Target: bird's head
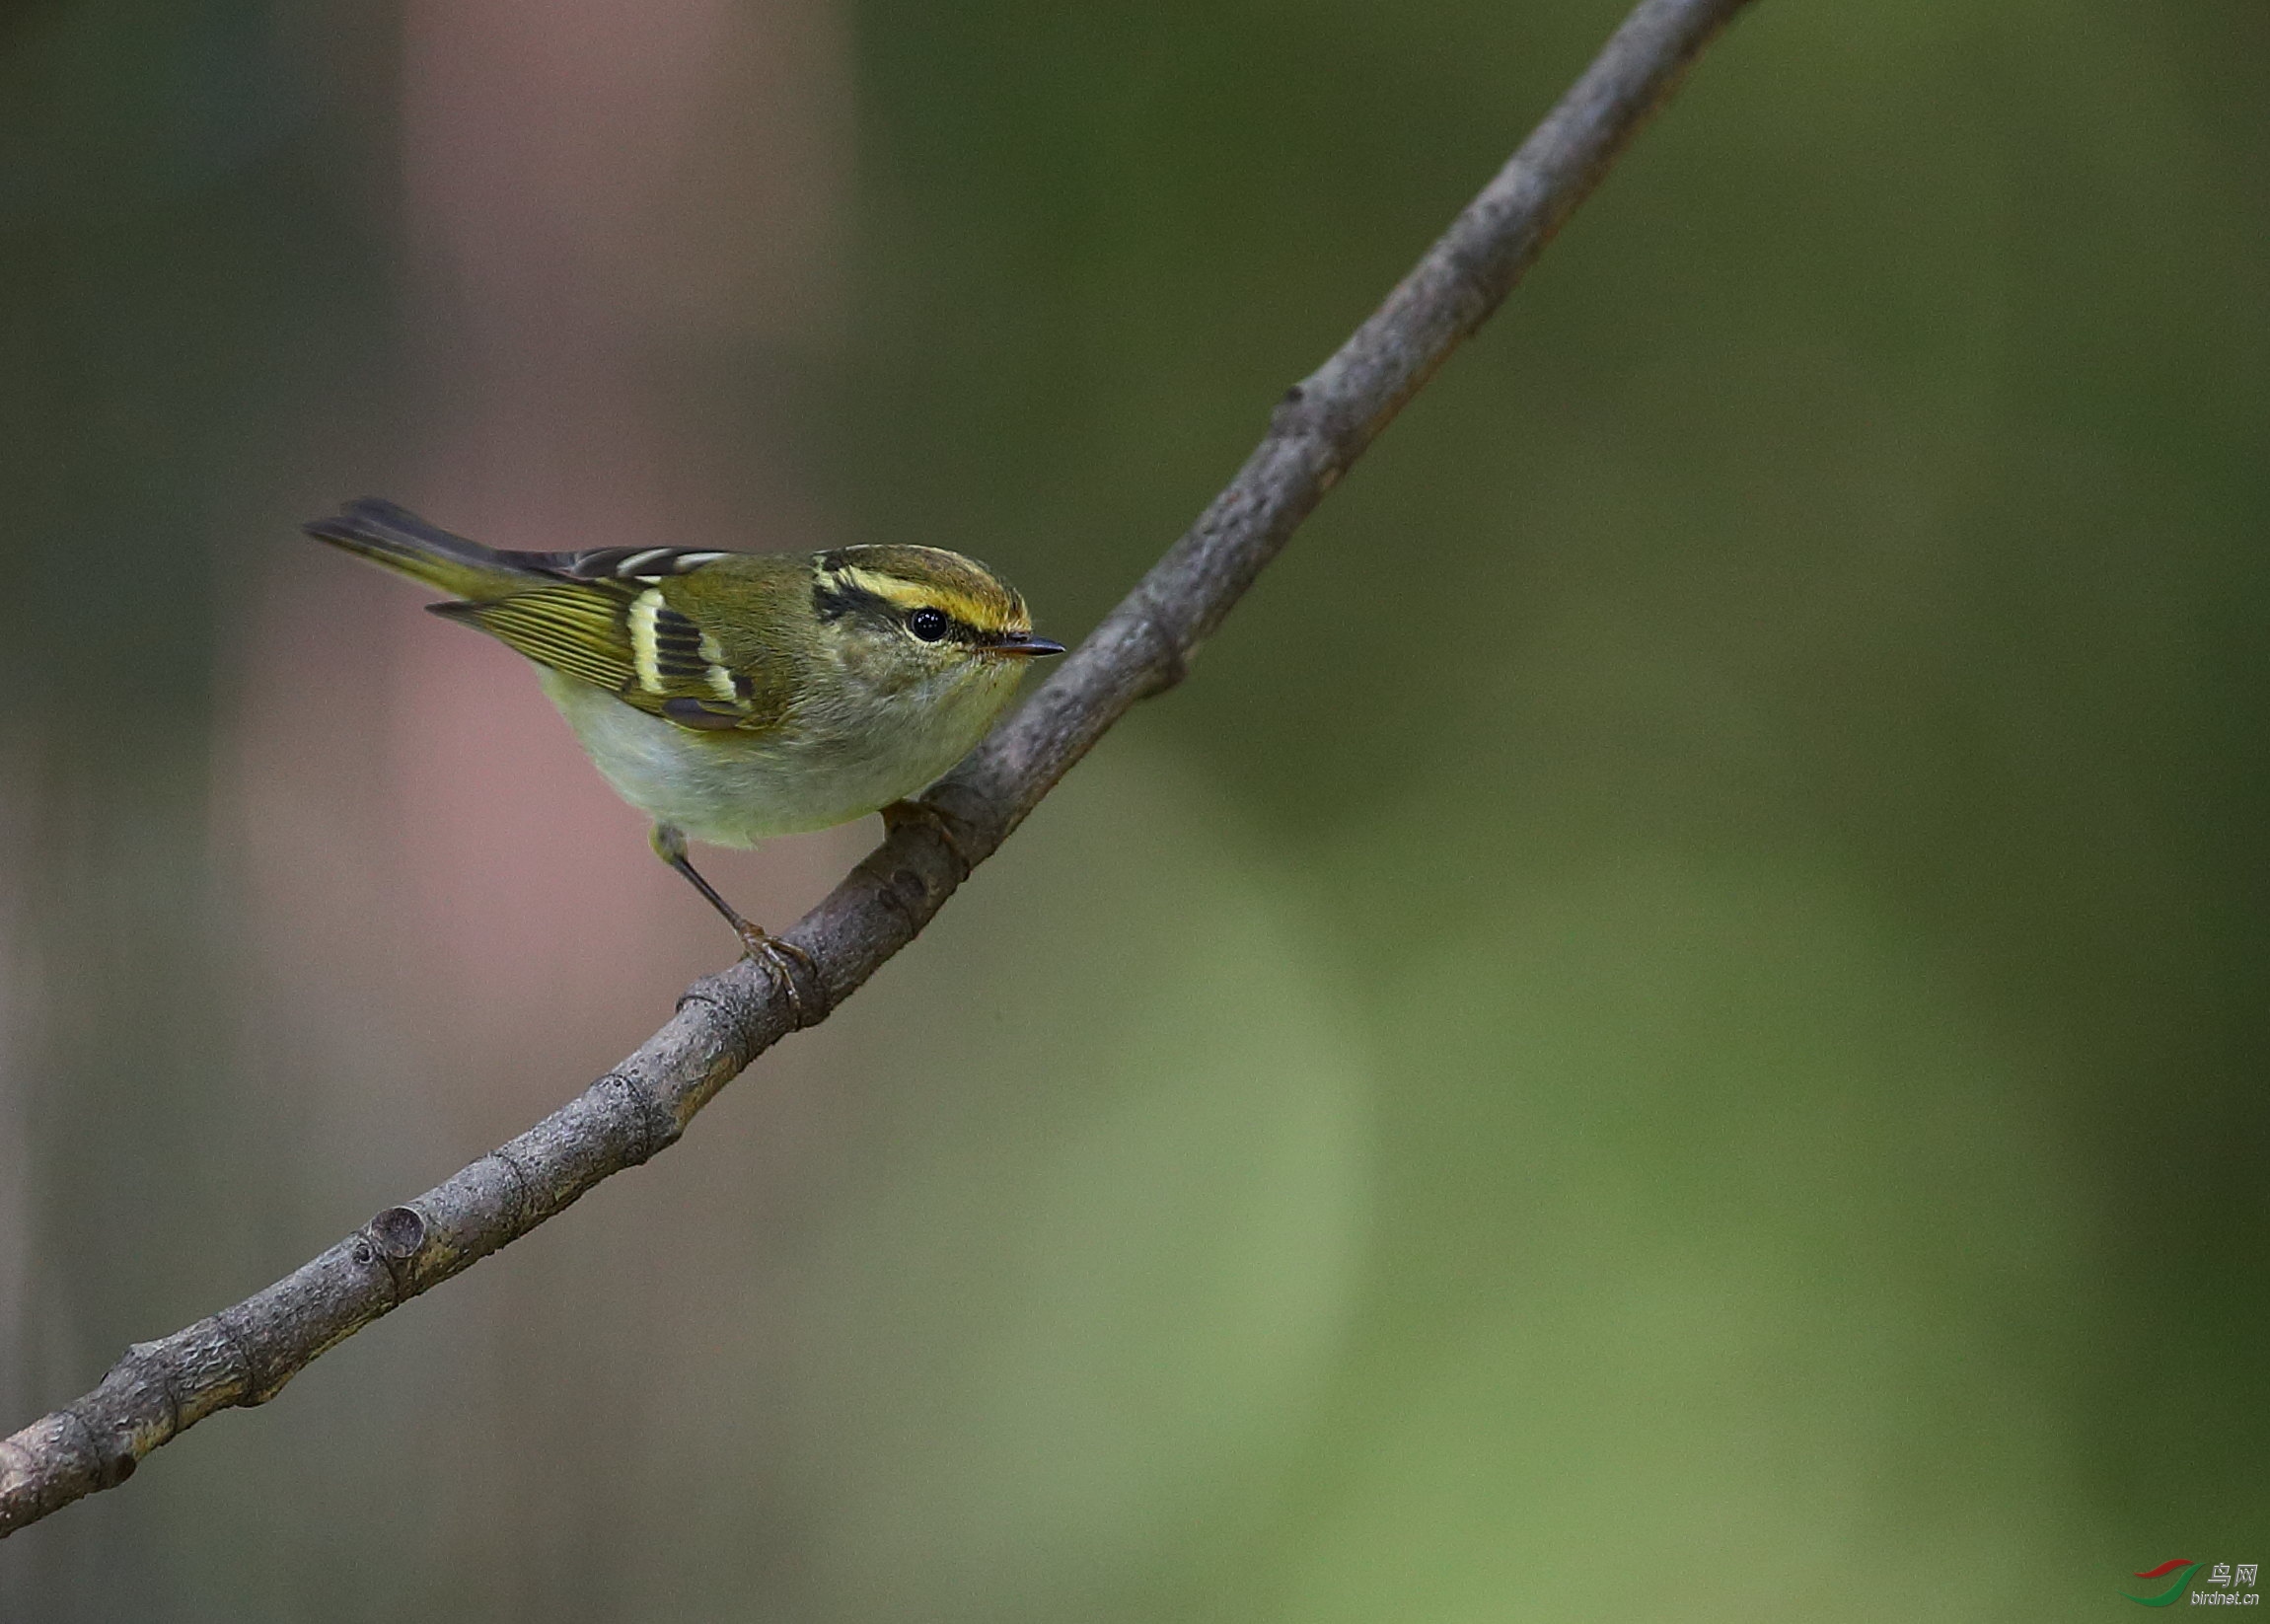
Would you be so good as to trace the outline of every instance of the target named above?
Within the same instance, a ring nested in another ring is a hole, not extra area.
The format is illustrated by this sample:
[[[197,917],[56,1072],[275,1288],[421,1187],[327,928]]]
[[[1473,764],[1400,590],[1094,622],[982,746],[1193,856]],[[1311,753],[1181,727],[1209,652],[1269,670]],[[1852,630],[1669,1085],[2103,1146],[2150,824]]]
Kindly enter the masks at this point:
[[[859,666],[901,671],[909,682],[966,675],[1014,679],[1029,658],[1065,652],[1062,643],[1033,635],[1033,620],[1016,588],[978,561],[940,548],[837,548],[813,557],[813,614],[825,636]]]
[[[844,668],[884,691],[915,688],[999,692],[1004,699],[1030,658],[1063,653],[1063,644],[1034,634],[1022,595],[988,567],[950,551],[908,545],[846,547],[821,554],[813,559],[812,606],[821,638]]]

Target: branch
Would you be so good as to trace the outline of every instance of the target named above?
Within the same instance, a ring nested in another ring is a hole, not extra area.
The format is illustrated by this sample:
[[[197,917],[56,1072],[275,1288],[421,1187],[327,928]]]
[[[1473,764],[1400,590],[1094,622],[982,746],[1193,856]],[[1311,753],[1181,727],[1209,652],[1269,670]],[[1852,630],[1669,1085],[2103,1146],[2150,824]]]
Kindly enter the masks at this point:
[[[639,1050],[551,1116],[410,1203],[389,1209],[279,1283],[168,1338],[132,1346],[91,1393],[0,1441],[0,1537],[129,1476],[144,1455],[222,1407],[264,1403],[324,1351],[558,1214],[601,1180],[666,1149],[716,1092],[783,1035],[821,1020],[919,932],[979,860],[990,855],[1072,765],[1136,701],[1179,683],[1191,658],[1299,524],[1456,347],[1486,320],[1742,0],[1642,0],[1577,83],[1377,310],[1320,369],[1285,394],[1263,440],[1228,486],[1046,685],[915,808],[887,819],[886,840],[787,934],[812,960],[791,999],[748,960],[690,988],[672,1019]]]

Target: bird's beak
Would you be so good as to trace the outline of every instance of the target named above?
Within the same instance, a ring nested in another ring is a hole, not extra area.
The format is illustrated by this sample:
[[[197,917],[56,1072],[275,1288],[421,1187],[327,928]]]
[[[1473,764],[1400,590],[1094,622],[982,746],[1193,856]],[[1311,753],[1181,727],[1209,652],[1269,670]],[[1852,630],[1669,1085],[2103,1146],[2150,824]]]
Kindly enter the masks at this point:
[[[1030,633],[1009,633],[992,640],[986,645],[991,652],[1022,657],[1037,657],[1057,655],[1066,652],[1064,644]]]

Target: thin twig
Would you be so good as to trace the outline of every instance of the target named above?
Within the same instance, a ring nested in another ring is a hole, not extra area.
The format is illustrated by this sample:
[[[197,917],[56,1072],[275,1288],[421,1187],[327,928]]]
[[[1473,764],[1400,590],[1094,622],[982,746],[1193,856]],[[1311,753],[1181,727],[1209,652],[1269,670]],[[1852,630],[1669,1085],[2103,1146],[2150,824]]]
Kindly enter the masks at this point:
[[[1034,698],[926,796],[921,815],[892,817],[883,844],[787,935],[813,963],[793,1005],[748,961],[694,985],[671,1021],[638,1051],[550,1117],[412,1202],[389,1209],[283,1281],[172,1336],[131,1347],[93,1392],[0,1441],[0,1536],[130,1476],[140,1458],[219,1408],[264,1402],[324,1351],[559,1213],[601,1180],[666,1148],[724,1084],[792,1028],[820,1021],[916,934],[978,862],[990,855],[1069,768],[1137,701],[1179,683],[1191,658],[1297,526],[1454,349],[1489,317],[1715,34],[1747,0],[1643,0],[1567,96],[1363,326],[1315,373],[1286,393],[1265,437],[1230,484]]]

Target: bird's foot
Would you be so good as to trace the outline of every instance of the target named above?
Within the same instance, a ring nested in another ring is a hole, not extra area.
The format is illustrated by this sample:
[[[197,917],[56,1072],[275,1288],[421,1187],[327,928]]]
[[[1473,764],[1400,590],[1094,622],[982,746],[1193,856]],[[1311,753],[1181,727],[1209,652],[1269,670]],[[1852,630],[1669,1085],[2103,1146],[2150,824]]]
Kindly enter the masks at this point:
[[[902,799],[879,809],[888,833],[905,823],[915,822],[925,824],[933,830],[953,854],[966,877],[975,868],[975,860],[961,843],[951,816],[928,802],[913,799]]]
[[[799,1025],[803,1023],[804,1004],[796,983],[794,966],[800,965],[806,973],[817,976],[817,966],[809,953],[795,944],[745,921],[737,921],[735,927],[747,957],[763,969],[782,992],[790,1007],[792,1019]]]

